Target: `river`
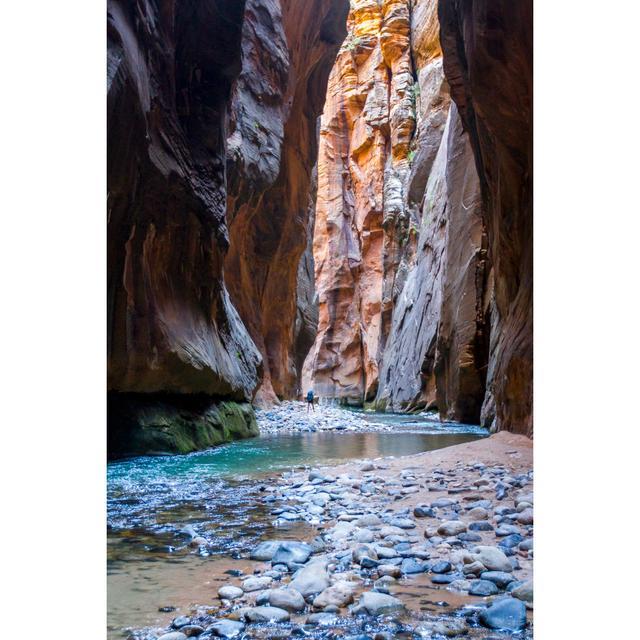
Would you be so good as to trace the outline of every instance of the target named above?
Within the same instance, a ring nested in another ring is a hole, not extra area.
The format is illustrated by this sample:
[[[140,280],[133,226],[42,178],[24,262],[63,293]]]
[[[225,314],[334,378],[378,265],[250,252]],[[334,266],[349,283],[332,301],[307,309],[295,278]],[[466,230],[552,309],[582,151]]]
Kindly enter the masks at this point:
[[[363,414],[370,423],[391,426],[391,431],[302,433],[268,436],[235,442],[206,451],[185,455],[135,458],[109,463],[107,472],[108,538],[107,560],[108,578],[108,633],[110,640],[127,637],[127,629],[165,624],[175,613],[158,611],[166,606],[183,612],[195,604],[215,603],[217,586],[212,581],[212,576],[222,574],[226,566],[237,567],[231,559],[243,557],[259,540],[276,536],[280,538],[301,538],[311,527],[303,522],[276,526],[267,506],[261,499],[261,489],[276,472],[343,462],[356,459],[398,456],[438,449],[484,437],[488,432],[476,426],[442,423],[423,417],[392,414]],[[189,545],[190,536],[180,532],[187,525],[211,542],[206,550],[194,551]]]

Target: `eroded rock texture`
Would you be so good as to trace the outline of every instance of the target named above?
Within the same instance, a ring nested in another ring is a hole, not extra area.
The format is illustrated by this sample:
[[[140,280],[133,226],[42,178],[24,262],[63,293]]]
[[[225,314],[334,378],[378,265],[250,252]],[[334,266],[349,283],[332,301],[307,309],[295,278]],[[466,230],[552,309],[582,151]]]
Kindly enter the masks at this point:
[[[495,320],[492,326],[488,376],[489,393],[483,413],[488,414],[495,410],[497,428],[532,434],[533,350],[533,266],[532,262],[533,166],[532,134],[533,118],[533,9],[531,0],[441,0],[439,10],[445,72],[473,148],[481,184],[494,289]]]
[[[484,392],[482,365],[472,353],[477,339],[476,300],[483,295],[484,278],[480,278],[476,291],[474,261],[482,236],[472,155],[455,113],[446,137],[444,131],[450,109],[450,97],[443,70],[435,0],[352,1],[348,25],[349,33],[332,73],[322,122],[314,251],[320,311],[318,336],[305,366],[305,380],[320,394],[356,402],[377,400],[378,407],[414,409],[437,405],[447,417],[478,420]],[[459,221],[453,209],[460,206],[457,190],[463,190],[469,212]],[[444,326],[438,347],[440,325],[446,314],[457,314],[452,326]],[[459,296],[465,296],[465,306],[458,303]],[[467,370],[475,382],[467,381]]]
[[[241,70],[241,32],[244,4],[235,0],[180,1],[157,4],[111,0],[108,5],[108,384],[111,391],[138,392],[202,393],[249,401],[260,377],[261,357],[229,299],[223,277],[223,261],[230,242],[225,218],[226,204],[225,173],[226,143],[225,123],[232,81]]]
[[[478,422],[483,400],[488,329],[485,325],[485,253],[482,248],[483,241],[480,190],[472,152],[456,108],[451,106],[445,130],[430,172],[421,208],[422,219],[415,255],[403,288],[394,306],[391,330],[382,361],[380,389],[377,400],[379,406],[397,410],[408,410],[436,406],[443,417],[464,422]]]
[[[297,273],[310,270],[309,255],[301,261],[308,239],[310,183],[317,150],[317,116],[321,112],[328,75],[345,31],[348,0],[170,0],[161,4],[111,0],[108,5],[108,382],[111,418],[172,435],[162,440],[184,450],[183,426],[194,425],[194,446],[217,441],[212,431],[231,414],[223,400],[251,402],[264,376],[265,397],[293,394],[314,323],[313,288],[302,286],[299,303]],[[241,409],[241,428],[227,429],[230,435],[255,433],[254,425]]]
[[[234,86],[228,152],[228,222],[230,230],[230,248],[225,260],[226,280],[234,303],[264,358],[264,377],[256,400],[265,403],[297,394],[302,363],[315,333],[315,312],[312,307],[313,290],[302,282],[298,304],[298,273],[304,278],[310,267],[309,256],[301,260],[308,243],[309,199],[313,168],[317,157],[317,119],[323,108],[328,76],[345,33],[348,0],[247,0],[242,39],[242,71]]]
[[[403,225],[408,229],[408,222],[403,219],[402,184],[410,169],[409,147],[415,126],[414,85],[410,55],[410,4],[404,0],[352,0],[348,22],[348,35],[340,51],[331,75],[321,125],[314,252],[319,306],[318,336],[307,360],[305,377],[320,395],[358,401],[374,397],[377,389],[379,351],[383,327],[382,285],[388,265],[397,259],[390,237]],[[383,231],[386,226],[392,231],[390,236]]]
[[[376,407],[397,410],[438,409],[441,417],[530,433],[531,338],[530,205],[530,58],[531,24],[519,3],[441,2],[444,22],[440,30],[436,0],[404,1],[352,0],[348,35],[330,77],[327,103],[322,120],[314,252],[320,308],[318,337],[305,365],[305,379],[321,395],[357,402],[375,400]]]

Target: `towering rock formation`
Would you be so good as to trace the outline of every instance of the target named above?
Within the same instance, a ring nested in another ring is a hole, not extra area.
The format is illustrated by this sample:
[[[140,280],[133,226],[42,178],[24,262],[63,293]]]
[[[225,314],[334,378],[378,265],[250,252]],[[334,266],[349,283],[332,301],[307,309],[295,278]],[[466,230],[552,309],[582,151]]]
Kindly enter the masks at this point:
[[[352,0],[348,35],[330,77],[327,104],[323,115],[314,249],[320,306],[319,333],[305,365],[305,379],[319,394],[354,402],[374,400],[379,408],[408,410],[437,407],[442,417],[526,432],[531,431],[531,154],[531,36],[530,3],[441,1],[439,28],[437,0]]]
[[[488,377],[489,395],[485,404],[484,414],[495,410],[497,428],[532,434],[533,344],[533,146],[532,137],[533,115],[533,4],[531,0],[441,0],[439,11],[445,71],[473,148],[481,185],[495,300],[495,319],[492,327]]]
[[[319,305],[318,335],[306,365],[305,385],[312,384],[320,395],[343,398],[357,402],[374,397],[377,389],[380,343],[385,331],[383,309],[388,312],[389,300],[382,300],[383,281],[386,290],[392,287],[387,275],[398,260],[398,246],[409,231],[409,221],[403,203],[403,185],[410,171],[410,144],[415,126],[415,100],[413,70],[410,53],[410,13],[408,0],[352,0],[348,22],[348,35],[340,51],[330,78],[325,107],[321,123],[321,139],[318,163],[318,189],[314,249]]]
[[[226,280],[234,303],[264,358],[264,376],[257,400],[267,402],[294,395],[299,385],[300,364],[310,346],[310,335],[315,333],[314,314],[304,296],[313,294],[303,287],[301,305],[297,306],[297,277],[301,257],[307,245],[311,177],[317,154],[317,119],[322,111],[328,78],[338,49],[346,34],[347,0],[247,0],[242,41],[242,71],[234,86],[228,154],[228,219],[231,241],[225,261]]]
[[[298,335],[294,334],[296,311],[296,273],[306,242],[310,177],[315,160],[316,116],[321,111],[328,73],[344,33],[347,0],[174,0],[160,4],[110,0],[108,4],[108,339],[109,449],[115,453],[154,449],[182,451],[257,432],[250,405],[265,370],[283,394],[295,386],[295,347],[314,315],[300,314]]]
[[[349,34],[339,54],[329,82],[328,96],[322,121],[315,244],[316,275],[320,307],[319,332],[305,367],[305,379],[320,394],[356,402],[377,399],[378,405],[396,409],[418,408],[436,404],[435,366],[437,337],[443,298],[451,306],[451,295],[442,296],[443,280],[450,213],[447,192],[462,185],[447,185],[449,160],[443,134],[450,107],[448,87],[444,79],[435,0],[353,0],[348,24]],[[445,365],[448,356],[440,360],[442,375],[452,379],[447,393],[440,394],[447,416],[469,419],[471,411],[459,411],[454,378]],[[465,141],[456,120],[451,127],[451,155],[457,158]],[[472,237],[471,253],[479,246],[478,233],[469,233]],[[479,224],[476,202],[469,215]],[[464,344],[453,346],[457,361]],[[477,392],[482,403],[483,386]]]
[[[482,247],[482,221],[480,213],[480,191],[472,153],[456,109],[453,105],[450,110],[445,130],[430,172],[421,208],[422,218],[416,251],[403,288],[394,305],[391,330],[383,356],[378,405],[396,410],[407,410],[437,406],[443,417],[464,422],[478,422],[484,394],[484,365],[486,361],[483,337],[488,335],[484,326],[484,262]]]

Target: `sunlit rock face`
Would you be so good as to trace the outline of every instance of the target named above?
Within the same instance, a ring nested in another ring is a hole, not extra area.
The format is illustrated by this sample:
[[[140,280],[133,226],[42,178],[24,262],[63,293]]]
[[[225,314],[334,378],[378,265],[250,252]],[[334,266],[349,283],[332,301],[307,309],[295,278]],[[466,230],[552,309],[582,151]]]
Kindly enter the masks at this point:
[[[242,70],[233,87],[227,158],[229,180],[227,217],[230,235],[230,247],[225,259],[225,279],[233,302],[264,359],[264,375],[255,400],[259,405],[298,394],[302,362],[312,343],[317,321],[314,297],[309,237],[309,221],[313,211],[313,173],[318,147],[317,121],[323,107],[328,77],[338,50],[346,34],[347,0],[247,0],[242,37]]]
[[[475,256],[482,238],[474,161],[456,113],[450,114],[450,97],[443,70],[436,1],[352,1],[348,25],[349,33],[332,71],[322,123],[318,165],[319,177],[314,249],[319,306],[319,334],[305,365],[305,383],[314,387],[318,394],[354,402],[375,401],[379,407],[399,410],[437,406],[448,417],[478,420],[485,389],[475,353],[477,299],[483,295],[484,277],[475,287]],[[464,218],[459,221],[453,206],[462,207],[456,191],[465,189]],[[443,326],[442,337],[438,331],[446,318],[456,326]],[[470,372],[474,384],[467,382],[466,371]]]
[[[533,237],[533,151],[532,136],[533,114],[533,9],[531,0],[441,0],[439,10],[445,72],[473,149],[481,184],[495,305],[488,366],[488,392],[483,411],[483,420],[489,422],[495,412],[496,428],[532,435],[533,352],[532,345],[533,267],[532,263]]]
[[[348,20],[348,34],[331,73],[325,106],[321,122],[314,252],[319,310],[318,334],[305,366],[305,384],[312,384],[318,394],[356,401],[374,397],[377,389],[380,346],[384,334],[382,289],[396,259],[397,229],[409,227],[403,204],[403,185],[410,170],[410,145],[415,129],[415,85],[410,54],[410,14],[408,1],[353,0]]]

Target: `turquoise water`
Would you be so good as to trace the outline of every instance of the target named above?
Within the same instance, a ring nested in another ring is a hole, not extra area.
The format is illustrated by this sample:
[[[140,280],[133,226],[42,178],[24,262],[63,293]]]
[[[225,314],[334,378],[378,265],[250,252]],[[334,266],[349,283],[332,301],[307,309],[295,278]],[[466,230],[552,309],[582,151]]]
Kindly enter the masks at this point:
[[[109,463],[107,477],[108,531],[110,537],[126,537],[128,542],[124,555],[134,550],[141,552],[148,548],[154,551],[164,550],[173,553],[185,542],[179,531],[186,524],[192,525],[201,535],[216,529],[215,539],[221,543],[212,547],[212,552],[229,550],[230,537],[221,534],[230,524],[251,520],[254,511],[261,508],[259,478],[270,472],[338,463],[355,459],[399,456],[441,448],[483,437],[487,431],[474,426],[437,423],[421,418],[383,414],[385,425],[394,424],[393,431],[361,432],[321,432],[266,436],[232,443],[206,451],[185,455],[135,458]],[[140,533],[145,541],[141,548],[132,532]],[[372,414],[367,419],[378,420],[381,414]]]
[[[158,607],[166,604],[187,603],[209,592],[210,561],[243,555],[261,539],[280,537],[301,539],[313,531],[311,525],[301,522],[282,525],[276,522],[269,505],[264,502],[264,485],[284,470],[333,464],[356,459],[399,456],[437,449],[485,437],[487,431],[473,426],[438,423],[423,417],[367,414],[368,421],[393,427],[391,431],[353,432],[321,432],[266,436],[237,442],[194,454],[158,457],[141,457],[109,463],[107,468],[108,542],[107,553],[109,638],[123,638],[122,628],[158,622]],[[208,547],[195,550],[189,546],[190,536],[182,532],[186,525],[209,541]]]

